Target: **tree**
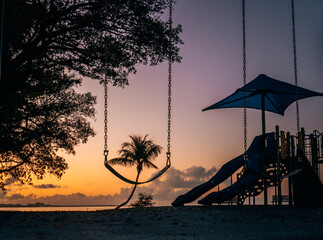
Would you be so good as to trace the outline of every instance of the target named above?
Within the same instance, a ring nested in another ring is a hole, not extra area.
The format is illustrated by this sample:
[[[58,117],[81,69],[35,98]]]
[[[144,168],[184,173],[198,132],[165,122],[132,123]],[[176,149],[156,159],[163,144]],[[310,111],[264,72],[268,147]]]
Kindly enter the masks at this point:
[[[181,31],[180,24],[170,31],[167,21],[163,21],[161,17],[171,0],[26,0],[12,0],[6,2],[4,34],[4,64],[2,76],[6,86],[17,87],[17,83],[25,84],[26,78],[23,73],[27,71],[35,70],[35,66],[39,69],[47,69],[58,65],[70,70],[76,71],[83,76],[103,80],[106,73],[113,84],[122,86],[128,83],[128,74],[136,72],[135,64],[141,63],[154,65],[167,59],[171,50],[173,61],[180,61],[177,44],[183,43],[178,36]],[[18,70],[14,80],[12,73]]]
[[[171,30],[161,17],[168,5],[168,1],[164,0],[11,0],[5,2],[4,36],[3,43],[3,62],[0,86],[0,187],[5,188],[5,179],[14,178],[24,183],[31,183],[33,175],[40,179],[48,172],[60,177],[67,168],[66,160],[57,154],[61,149],[73,154],[75,145],[85,143],[94,133],[87,118],[94,118],[95,111],[94,106],[96,99],[90,93],[80,94],[74,89],[81,84],[83,77],[88,77],[102,82],[106,75],[111,83],[120,86],[128,85],[128,75],[136,72],[135,65],[139,63],[154,65],[167,59],[171,50],[173,56],[172,61],[180,61],[177,44],[182,43],[178,36],[182,26],[177,26]]]
[[[141,136],[134,135],[130,135],[131,141],[122,143],[122,147],[119,151],[120,157],[109,160],[109,163],[114,165],[129,166],[136,166],[137,174],[134,186],[132,191],[128,199],[123,203],[119,205],[116,209],[118,209],[128,203],[132,197],[135,191],[138,184],[139,177],[144,167],[149,168],[153,168],[157,169],[157,167],[151,162],[161,153],[162,147],[153,143],[152,139],[147,139],[148,135],[142,138]]]
[[[152,194],[140,193],[138,195],[138,200],[130,205],[136,208],[152,207],[155,203],[154,201],[153,203],[153,198]]]

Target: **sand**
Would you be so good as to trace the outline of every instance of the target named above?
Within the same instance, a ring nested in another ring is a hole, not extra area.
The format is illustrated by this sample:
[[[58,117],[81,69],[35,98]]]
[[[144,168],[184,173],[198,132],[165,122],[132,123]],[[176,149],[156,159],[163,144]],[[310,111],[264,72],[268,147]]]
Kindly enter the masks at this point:
[[[0,212],[0,240],[32,239],[97,239],[104,240],[121,239],[228,239],[261,239],[291,239],[295,240],[300,239],[323,240],[323,208],[300,208],[285,206],[220,206],[204,207],[194,206],[177,208],[169,207],[157,207],[141,209],[128,209],[85,212]]]

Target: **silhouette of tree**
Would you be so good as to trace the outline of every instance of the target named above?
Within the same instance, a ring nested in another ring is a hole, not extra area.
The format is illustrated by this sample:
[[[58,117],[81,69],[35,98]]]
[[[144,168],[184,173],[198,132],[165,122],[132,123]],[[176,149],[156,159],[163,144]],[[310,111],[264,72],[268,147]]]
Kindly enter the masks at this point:
[[[153,203],[153,198],[152,194],[140,193],[138,195],[138,200],[131,204],[131,206],[132,206],[136,208],[152,207],[155,203],[154,201]]]
[[[75,91],[75,87],[80,86],[83,76],[102,81],[106,73],[114,85],[125,86],[130,73],[136,73],[135,65],[139,63],[153,65],[166,60],[171,48],[174,61],[180,61],[178,54],[179,49],[176,45],[182,43],[178,36],[181,31],[181,25],[170,31],[162,16],[167,6],[168,0],[25,0],[5,0],[5,10],[2,69],[0,87],[0,188],[4,189],[7,178],[14,178],[24,183],[32,183],[32,176],[42,178],[47,172],[60,177],[67,168],[65,159],[57,155],[57,151],[64,150],[73,154],[76,145],[87,141],[88,137],[95,136],[87,118],[94,118],[96,98],[89,93],[82,94]]]
[[[142,138],[141,136],[134,135],[130,135],[131,141],[122,143],[122,148],[119,152],[120,157],[109,160],[110,165],[111,164],[125,166],[136,166],[137,170],[136,183],[128,199],[123,203],[116,208],[117,209],[125,205],[129,202],[133,195],[137,186],[138,180],[141,173],[144,167],[149,168],[153,168],[158,169],[151,161],[155,159],[160,153],[162,149],[162,147],[153,143],[153,140],[147,139],[148,135]]]
[[[5,12],[4,43],[3,84],[8,87],[17,88],[26,83],[26,71],[28,76],[32,75],[31,71],[48,69],[58,65],[67,69],[76,71],[83,76],[103,80],[106,72],[115,85],[126,85],[128,74],[136,72],[135,65],[139,63],[154,65],[167,59],[171,48],[174,61],[180,61],[177,44],[182,43],[178,36],[182,26],[177,26],[170,31],[167,22],[163,21],[161,17],[168,5],[168,0],[52,0],[12,0],[6,1]]]

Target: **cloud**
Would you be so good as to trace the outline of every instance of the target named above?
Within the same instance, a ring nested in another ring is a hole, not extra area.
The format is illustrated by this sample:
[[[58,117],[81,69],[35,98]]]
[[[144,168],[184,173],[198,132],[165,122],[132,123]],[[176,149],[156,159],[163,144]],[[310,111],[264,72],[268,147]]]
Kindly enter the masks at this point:
[[[190,188],[191,188],[204,182],[211,178],[217,171],[218,170],[214,167],[207,171],[206,170],[206,169],[200,166],[193,166],[183,171],[174,168],[170,168],[164,175],[164,180],[157,179],[153,184],[155,184],[159,186],[161,186],[165,185],[165,187],[173,189]]]
[[[35,198],[37,197],[33,194],[30,194],[26,196],[19,193],[18,194],[14,194],[7,196],[5,196],[5,199],[11,201],[19,201],[30,200],[34,198]]]
[[[18,179],[11,178],[7,178],[9,179],[5,179],[4,184],[6,185],[10,185],[20,181],[16,180]]]
[[[210,179],[218,170],[214,167],[208,170],[200,166],[193,166],[183,171],[172,167],[162,175],[162,176],[151,183],[146,185],[139,185],[131,201],[136,201],[138,193],[143,192],[152,194],[155,202],[159,205],[169,205],[177,196],[185,193],[194,187]],[[118,194],[110,195],[111,194],[105,195],[88,196],[82,193],[74,193],[65,195],[61,194],[51,195],[53,196],[38,197],[32,194],[26,196],[16,193],[9,196],[0,194],[0,203],[17,203],[24,204],[29,203],[42,202],[46,204],[57,205],[116,205],[125,201],[130,195],[133,186],[129,186],[129,188],[122,188]],[[52,188],[61,188],[61,186],[50,184],[40,184],[33,187],[43,189]]]
[[[151,184],[147,186],[140,187],[137,191],[137,193],[141,192],[145,192],[153,194],[155,200],[158,204],[163,205],[169,205],[177,196],[185,193],[194,187],[203,183],[211,178],[218,170],[214,167],[210,168],[212,169],[207,170],[203,167],[199,166],[194,166],[182,171],[174,168],[170,168],[161,178],[156,180]]]
[[[5,198],[5,192],[0,190],[0,200]]]
[[[8,178],[4,180],[5,187],[10,191],[11,186],[12,187],[16,187],[18,186],[20,187],[24,185],[18,180],[13,178]]]
[[[51,184],[41,184],[39,185],[34,185],[34,188],[43,189],[47,189],[58,188],[62,188],[62,186]]]

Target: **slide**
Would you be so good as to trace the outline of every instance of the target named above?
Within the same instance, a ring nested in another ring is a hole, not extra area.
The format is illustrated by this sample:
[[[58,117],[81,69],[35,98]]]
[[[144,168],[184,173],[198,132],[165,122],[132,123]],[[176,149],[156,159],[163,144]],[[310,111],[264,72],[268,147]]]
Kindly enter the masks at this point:
[[[202,204],[208,204],[226,201],[243,192],[257,183],[263,171],[264,162],[273,157],[272,152],[275,142],[274,133],[267,134],[255,137],[249,148],[246,152],[248,156],[248,160],[245,164],[242,154],[222,166],[220,170],[208,181],[194,188],[185,194],[178,197],[172,202],[172,206],[179,207],[177,206],[182,206],[186,203],[190,203],[198,198],[227,179],[241,167],[245,165],[245,171],[241,178],[233,185],[218,192],[211,193],[203,199],[198,202]],[[264,143],[267,137],[267,144]]]
[[[246,192],[246,190],[250,189],[255,185],[258,183],[259,179],[263,178],[262,177],[262,174],[251,170],[247,168],[241,178],[239,178],[237,182],[236,182],[230,186],[220,191],[211,193],[204,198],[198,201],[199,204],[210,205],[213,203],[221,203],[225,201],[227,201],[238,195],[238,194]],[[261,162],[261,157],[256,155],[255,159]]]

